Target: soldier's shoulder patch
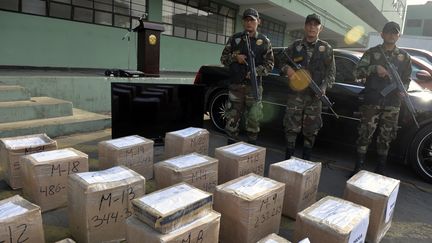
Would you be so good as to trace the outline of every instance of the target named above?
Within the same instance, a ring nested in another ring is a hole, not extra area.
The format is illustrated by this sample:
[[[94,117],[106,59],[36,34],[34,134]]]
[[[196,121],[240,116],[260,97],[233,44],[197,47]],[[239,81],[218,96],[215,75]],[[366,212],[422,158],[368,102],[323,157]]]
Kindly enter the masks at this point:
[[[296,49],[299,53],[302,49],[304,47],[300,44],[296,46]]]
[[[401,53],[397,55],[397,57],[398,61],[403,62],[405,59],[405,55]]]
[[[258,37],[259,39],[263,39],[264,42],[270,42],[270,39],[265,35],[261,33],[259,33]]]
[[[260,46],[261,45],[263,44],[263,40],[261,39],[259,39],[256,41],[256,45]]]
[[[235,40],[234,40],[236,44],[239,44],[241,40],[241,38],[235,38]]]
[[[326,46],[322,45],[320,45],[318,49],[320,52],[324,52],[326,50]]]
[[[381,55],[382,54],[378,52],[374,52],[373,55],[374,59],[376,60],[380,59]]]

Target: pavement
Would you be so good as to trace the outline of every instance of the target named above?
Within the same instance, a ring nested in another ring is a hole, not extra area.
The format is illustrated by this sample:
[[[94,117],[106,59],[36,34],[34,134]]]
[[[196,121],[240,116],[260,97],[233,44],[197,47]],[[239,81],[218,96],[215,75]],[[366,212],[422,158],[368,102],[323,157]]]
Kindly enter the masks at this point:
[[[393,164],[389,168],[389,176],[401,180],[401,183],[394,216],[391,228],[381,242],[386,243],[390,242],[394,243],[405,242],[428,243],[432,242],[432,185],[418,179],[414,173],[407,167]],[[311,160],[322,162],[323,166],[318,193],[317,200],[328,195],[342,197],[345,186],[349,173],[353,166],[354,162],[353,158],[354,150],[319,142]],[[97,132],[78,134],[56,138],[59,148],[72,147],[89,155],[89,163],[91,172],[99,169],[97,143],[111,138],[111,130],[107,129]],[[73,238],[69,232],[66,207],[43,213],[43,220],[46,242],[54,242],[68,237]],[[284,157],[284,149],[283,135],[263,132],[257,144],[267,148],[266,159],[267,168],[271,163],[282,161]],[[224,135],[207,127],[211,133],[209,155],[213,157],[215,148],[226,145],[226,139]],[[279,235],[291,241],[292,239],[295,221],[286,217],[282,217]],[[22,195],[22,190],[11,190],[5,182],[0,179],[0,200],[18,194]],[[154,152],[154,162],[162,161],[163,156],[163,146],[156,146]],[[148,180],[146,184],[146,194],[155,190],[154,180]],[[366,169],[372,169],[374,165],[372,156],[366,164]]]

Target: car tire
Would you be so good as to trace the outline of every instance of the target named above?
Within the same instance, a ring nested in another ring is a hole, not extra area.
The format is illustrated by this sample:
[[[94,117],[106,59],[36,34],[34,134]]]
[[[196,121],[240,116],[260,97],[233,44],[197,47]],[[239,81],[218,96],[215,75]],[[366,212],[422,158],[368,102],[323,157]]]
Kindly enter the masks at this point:
[[[412,166],[416,172],[428,182],[432,182],[432,123],[419,130],[415,136],[411,144],[409,154],[409,160]]]
[[[227,110],[228,94],[228,90],[221,90],[219,91],[218,91],[213,95],[211,97],[209,109],[210,118],[212,122],[212,124],[216,129],[220,131],[224,131],[226,122],[225,118],[226,108]]]

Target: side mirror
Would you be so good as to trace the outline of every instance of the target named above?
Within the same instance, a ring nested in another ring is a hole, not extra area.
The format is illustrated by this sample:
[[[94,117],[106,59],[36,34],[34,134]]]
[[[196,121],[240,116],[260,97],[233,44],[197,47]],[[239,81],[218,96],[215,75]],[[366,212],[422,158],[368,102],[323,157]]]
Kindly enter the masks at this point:
[[[417,80],[418,78],[419,80],[420,81],[432,81],[432,77],[430,73],[425,70],[421,70],[416,73]]]

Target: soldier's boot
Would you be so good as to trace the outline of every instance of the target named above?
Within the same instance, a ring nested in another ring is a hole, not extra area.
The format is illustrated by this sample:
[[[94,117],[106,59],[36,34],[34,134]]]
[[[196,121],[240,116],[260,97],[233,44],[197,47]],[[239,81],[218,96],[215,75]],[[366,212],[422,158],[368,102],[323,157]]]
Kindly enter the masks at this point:
[[[303,149],[303,154],[302,158],[305,160],[309,160],[311,159],[312,149],[313,148],[305,147]]]
[[[365,158],[365,154],[361,153],[358,153],[357,156],[358,156],[356,161],[354,169],[350,175],[350,177],[354,176],[356,174],[361,170],[363,169]]]
[[[257,141],[258,135],[257,133],[249,132],[247,132],[247,141],[249,144],[256,145]]]
[[[287,160],[291,158],[294,154],[295,150],[294,148],[286,148],[285,153],[285,160]]]
[[[227,140],[227,145],[230,145],[236,143],[238,140],[239,142],[239,139],[238,134],[229,132],[227,132],[228,137]]]
[[[387,155],[379,155],[378,158],[378,164],[375,170],[375,173],[383,175],[386,175],[386,169]]]
[[[288,160],[289,159],[294,155],[295,151],[295,143],[293,142],[287,142],[287,146],[285,152],[285,160]]]

